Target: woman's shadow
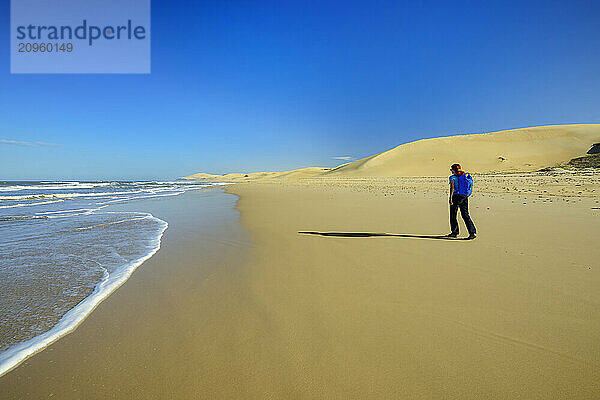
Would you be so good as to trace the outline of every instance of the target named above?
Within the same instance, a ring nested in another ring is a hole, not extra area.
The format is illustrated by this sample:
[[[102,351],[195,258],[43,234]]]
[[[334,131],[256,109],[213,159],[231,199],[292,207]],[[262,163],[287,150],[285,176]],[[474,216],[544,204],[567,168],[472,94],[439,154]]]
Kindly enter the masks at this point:
[[[385,233],[354,232],[329,232],[307,231],[299,231],[298,234],[312,235],[328,237],[362,238],[373,237],[389,237],[412,238],[428,239],[441,240],[467,240],[467,238],[454,238],[443,235],[419,235],[407,234]]]

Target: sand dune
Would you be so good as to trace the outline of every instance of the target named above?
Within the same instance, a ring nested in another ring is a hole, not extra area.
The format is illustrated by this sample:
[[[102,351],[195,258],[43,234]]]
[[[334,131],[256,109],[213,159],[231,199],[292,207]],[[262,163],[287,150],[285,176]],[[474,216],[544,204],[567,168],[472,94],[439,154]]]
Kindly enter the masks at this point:
[[[239,182],[252,181],[264,179],[280,179],[291,178],[314,177],[322,176],[326,172],[331,170],[331,168],[313,167],[308,167],[294,170],[278,172],[265,172],[243,173],[231,173],[220,175],[201,173],[194,174],[181,179],[194,180],[228,182]]]
[[[222,175],[214,175],[201,173],[188,176],[183,179],[229,181],[227,182],[326,176],[338,177],[369,176],[379,177],[392,176],[441,176],[447,174],[449,165],[455,162],[460,162],[466,170],[475,173],[525,172],[536,171],[544,168],[565,165],[573,158],[584,156],[595,144],[600,142],[600,124],[579,124],[575,125],[554,125],[515,129],[488,133],[451,136],[421,140],[400,145],[392,149],[373,156],[339,166],[333,169],[313,167],[281,172],[234,173]]]
[[[338,167],[327,173],[329,175],[372,176],[437,176],[445,174],[452,163],[459,162],[469,171],[479,173],[520,172],[536,171],[543,168],[564,165],[574,158],[583,155],[596,143],[600,142],[600,124],[582,124],[578,125],[567,125],[545,126],[517,129],[480,134],[462,135],[421,140],[401,145],[388,151]]]

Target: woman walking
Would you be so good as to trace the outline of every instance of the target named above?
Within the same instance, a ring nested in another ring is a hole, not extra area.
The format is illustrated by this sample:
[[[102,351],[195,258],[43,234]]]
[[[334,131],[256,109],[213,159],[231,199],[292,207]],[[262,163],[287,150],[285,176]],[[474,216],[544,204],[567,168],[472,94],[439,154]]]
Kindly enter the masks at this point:
[[[476,229],[474,224],[470,217],[468,209],[468,197],[472,194],[473,184],[473,180],[469,173],[462,171],[460,164],[454,164],[450,167],[453,174],[449,177],[450,189],[449,201],[450,207],[450,219],[451,233],[447,236],[453,238],[458,237],[459,231],[459,227],[457,219],[457,212],[460,207],[461,215],[469,233],[468,239],[471,240],[476,238]]]

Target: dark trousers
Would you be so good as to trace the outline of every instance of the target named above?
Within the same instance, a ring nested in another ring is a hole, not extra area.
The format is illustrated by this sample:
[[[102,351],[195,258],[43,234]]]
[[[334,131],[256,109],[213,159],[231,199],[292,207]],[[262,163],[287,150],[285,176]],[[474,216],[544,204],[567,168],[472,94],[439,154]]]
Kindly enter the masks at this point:
[[[453,204],[450,207],[450,218],[451,234],[459,234],[459,225],[457,219],[457,212],[460,207],[461,215],[467,228],[469,234],[475,234],[476,230],[475,226],[469,215],[468,206],[468,195],[461,195],[455,194],[452,196],[452,200]]]

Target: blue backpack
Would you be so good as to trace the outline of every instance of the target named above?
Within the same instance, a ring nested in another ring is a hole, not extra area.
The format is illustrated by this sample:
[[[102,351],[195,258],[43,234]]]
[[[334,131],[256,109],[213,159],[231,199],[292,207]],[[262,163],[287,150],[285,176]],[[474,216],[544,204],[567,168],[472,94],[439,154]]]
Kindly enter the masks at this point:
[[[467,173],[464,174],[459,176],[458,177],[458,194],[463,195],[471,195],[473,190],[473,178]]]

